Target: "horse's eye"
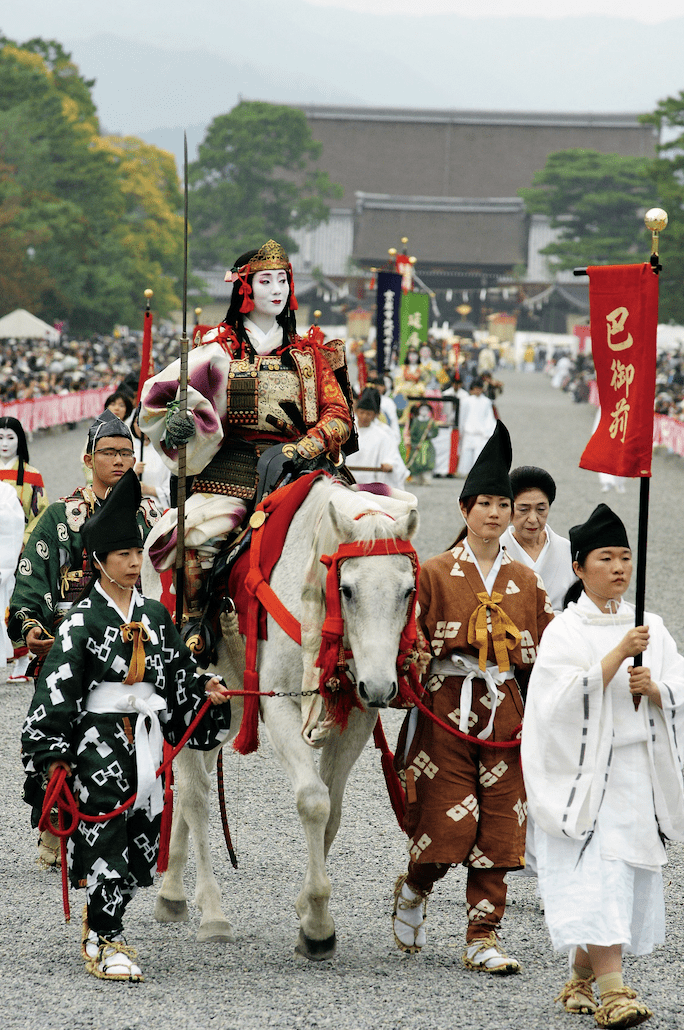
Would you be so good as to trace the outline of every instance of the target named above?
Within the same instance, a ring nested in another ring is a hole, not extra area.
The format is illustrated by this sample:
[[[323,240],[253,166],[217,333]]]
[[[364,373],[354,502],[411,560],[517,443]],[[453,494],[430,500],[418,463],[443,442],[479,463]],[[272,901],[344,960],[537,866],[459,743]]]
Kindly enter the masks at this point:
[[[352,596],[352,591],[350,587],[344,584],[341,588],[341,593],[345,600],[351,600]]]

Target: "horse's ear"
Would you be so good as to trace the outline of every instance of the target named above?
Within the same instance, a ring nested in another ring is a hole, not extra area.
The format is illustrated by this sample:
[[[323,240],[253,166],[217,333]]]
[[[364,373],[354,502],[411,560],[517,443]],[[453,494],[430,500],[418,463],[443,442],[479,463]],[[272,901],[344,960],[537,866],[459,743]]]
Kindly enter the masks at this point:
[[[411,509],[406,515],[397,521],[396,536],[401,539],[409,540],[413,538],[417,531],[419,526],[419,515],[417,509]]]
[[[328,511],[333,527],[341,541],[345,543],[352,541],[355,535],[355,529],[353,521],[349,516],[339,511],[331,500],[328,505]]]

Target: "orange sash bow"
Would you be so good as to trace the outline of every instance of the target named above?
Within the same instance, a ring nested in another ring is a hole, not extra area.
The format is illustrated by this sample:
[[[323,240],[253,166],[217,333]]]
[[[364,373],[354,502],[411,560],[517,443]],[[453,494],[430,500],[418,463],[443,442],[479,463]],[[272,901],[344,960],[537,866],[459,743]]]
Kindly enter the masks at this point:
[[[124,684],[131,684],[143,681],[145,672],[145,654],[144,643],[150,640],[149,632],[142,622],[132,622],[121,625],[122,641],[126,643],[132,642],[133,650],[130,665]]]
[[[481,592],[476,595],[481,604],[473,611],[469,622],[467,640],[478,649],[479,657],[478,664],[481,671],[486,669],[488,646],[488,633],[490,629],[495,656],[499,670],[502,672],[510,670],[509,652],[521,641],[521,634],[508,615],[498,605],[503,599],[503,594],[492,593],[491,597],[485,592]]]

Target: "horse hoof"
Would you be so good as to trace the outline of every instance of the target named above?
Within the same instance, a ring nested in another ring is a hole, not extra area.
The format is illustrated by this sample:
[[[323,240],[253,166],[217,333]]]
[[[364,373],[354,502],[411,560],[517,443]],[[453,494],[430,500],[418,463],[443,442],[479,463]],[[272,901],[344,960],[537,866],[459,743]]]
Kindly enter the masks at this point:
[[[336,937],[335,933],[323,940],[316,940],[309,937],[300,929],[298,940],[295,946],[295,952],[311,961],[322,961],[332,959],[336,950]]]
[[[174,900],[166,898],[158,893],[155,904],[154,916],[157,921],[164,923],[187,922],[189,918],[188,905],[186,900]]]
[[[213,943],[235,943],[235,938],[230,923],[225,920],[212,920],[200,925],[196,938],[197,942],[202,943],[212,942]]]

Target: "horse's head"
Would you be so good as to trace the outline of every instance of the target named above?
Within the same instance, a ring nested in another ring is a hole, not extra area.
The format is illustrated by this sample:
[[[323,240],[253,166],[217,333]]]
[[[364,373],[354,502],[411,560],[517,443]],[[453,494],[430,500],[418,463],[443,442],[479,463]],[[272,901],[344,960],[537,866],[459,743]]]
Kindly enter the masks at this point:
[[[409,555],[394,553],[367,554],[371,550],[383,550],[383,540],[409,541],[418,529],[419,517],[415,508],[404,502],[399,505],[389,503],[391,498],[370,498],[367,496],[355,505],[359,510],[353,514],[330,502],[329,517],[339,543],[358,545],[360,555],[347,558],[339,567],[340,610],[345,624],[346,634],[355,664],[357,688],[360,699],[368,707],[385,708],[398,693],[397,662],[401,634],[406,624],[416,586],[414,566]]]

